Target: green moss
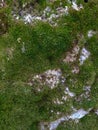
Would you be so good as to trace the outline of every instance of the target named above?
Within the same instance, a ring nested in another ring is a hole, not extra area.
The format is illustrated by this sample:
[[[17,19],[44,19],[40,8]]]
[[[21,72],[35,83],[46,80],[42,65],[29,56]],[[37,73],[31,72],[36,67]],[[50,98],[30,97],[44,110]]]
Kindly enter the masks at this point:
[[[58,27],[52,27],[46,23],[39,22],[33,25],[26,25],[22,22],[12,20],[10,13],[13,2],[10,0],[7,3],[9,7],[7,14],[7,9],[4,9],[5,14],[0,11],[0,15],[5,25],[4,29],[1,26],[0,31],[5,35],[0,36],[0,123],[1,121],[0,130],[20,130],[18,129],[26,130],[35,130],[39,129],[38,125],[40,121],[49,121],[54,120],[60,116],[56,114],[58,111],[65,115],[72,112],[71,106],[75,106],[77,109],[82,107],[86,109],[93,108],[97,109],[98,107],[97,98],[98,100],[98,85],[97,81],[98,73],[98,42],[97,34],[90,38],[87,37],[88,30],[98,30],[98,20],[97,16],[98,12],[98,8],[97,0],[91,0],[88,4],[84,4],[84,2],[79,0],[77,4],[83,3],[84,9],[79,12],[71,9],[71,5],[63,1],[63,7],[68,4],[70,7],[69,11],[69,15],[61,18],[58,22]],[[36,85],[31,87],[27,85],[29,79],[34,75],[42,73],[48,69],[54,69],[56,68],[60,68],[66,80],[64,84],[59,84],[58,87],[51,90],[47,86],[43,86],[44,88],[42,92],[37,92],[33,89],[37,86]],[[67,51],[71,50],[73,46],[73,40],[75,45],[80,39],[77,35],[81,36],[82,33],[87,42],[81,41],[83,42],[79,43],[80,47],[85,46],[89,50],[91,54],[89,58],[85,62],[81,67],[77,61],[75,64],[67,64],[63,63],[63,59],[65,56]],[[57,129],[63,130],[82,130],[86,130],[90,129],[93,130],[97,130],[97,116],[91,113],[91,114],[84,118],[77,124],[71,121],[65,123],[60,125]],[[90,95],[91,101],[87,101],[84,97],[80,103],[76,102],[74,98],[64,102],[64,104],[60,105],[53,104],[53,99],[57,98],[61,99],[64,93],[65,87],[66,85],[73,92],[78,96],[83,92],[83,86],[88,85],[92,86]],[[40,1],[38,8],[42,7],[46,7],[48,5],[55,9],[55,8],[59,6],[60,2],[59,0],[52,4],[47,3],[44,1]],[[74,65],[78,65],[80,69],[79,74],[72,74],[71,70]],[[22,0],[24,1],[16,1],[21,5],[28,1]],[[23,43],[25,47],[25,52],[22,52]],[[49,112],[53,109],[54,113]]]

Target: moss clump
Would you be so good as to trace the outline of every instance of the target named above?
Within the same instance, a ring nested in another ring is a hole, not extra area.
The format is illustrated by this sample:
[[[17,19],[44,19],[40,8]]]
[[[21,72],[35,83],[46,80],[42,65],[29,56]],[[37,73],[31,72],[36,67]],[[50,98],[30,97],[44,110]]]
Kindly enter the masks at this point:
[[[62,1],[64,8],[67,4],[69,7],[69,14],[61,17],[58,21],[58,26],[53,27],[48,24],[50,23],[39,22],[28,24],[24,24],[23,21],[13,19],[10,13],[7,17],[7,11],[0,11],[0,28],[0,120],[1,124],[0,126],[0,130],[35,130],[39,129],[38,124],[42,121],[51,121],[56,119],[64,115],[70,114],[72,111],[72,105],[78,109],[82,108],[87,109],[91,108],[98,109],[97,97],[98,87],[98,38],[97,34],[98,28],[98,20],[97,16],[98,12],[98,5],[97,0],[94,1],[92,0],[86,6],[82,1],[84,8],[79,11],[73,10],[70,3],[69,5],[66,0],[63,4],[63,0]],[[58,83],[57,87],[51,90],[47,84],[43,85],[43,91],[36,91],[36,83],[31,86],[28,83],[29,79],[38,74],[39,75],[50,69],[60,69],[62,72],[62,76],[66,79],[64,83]],[[75,130],[85,130],[92,129],[97,130],[97,117],[94,112],[81,120],[79,124],[75,124],[74,122],[70,121],[60,125],[57,129],[64,130],[62,129]],[[77,60],[72,63],[64,63],[63,60],[69,50],[71,53],[73,46],[78,44],[80,48],[85,47],[90,53],[89,58],[85,61],[83,65],[80,65],[78,60],[80,53],[77,56]],[[75,98],[73,95],[72,99],[69,95],[68,100],[64,100],[63,104],[56,104],[52,101],[58,98],[61,102],[63,94],[65,97],[64,93],[66,86],[71,91],[75,93]],[[89,94],[90,98],[90,101],[85,98],[77,102],[76,98],[84,92],[83,87],[87,85],[91,86],[91,90]],[[14,6],[14,2],[12,0],[8,0],[6,4],[7,4],[10,11],[16,6],[17,10],[22,7],[21,6],[27,2],[36,2],[29,0],[31,1],[24,0],[15,2],[18,3]],[[51,6],[55,13],[55,8],[59,7],[60,3],[60,0],[58,0],[51,4],[41,0],[38,2],[40,3],[39,8],[45,6]],[[89,39],[87,36],[87,32],[92,29],[97,33]],[[79,73],[76,74],[72,73],[72,70],[75,66],[79,68]],[[80,40],[83,35],[83,41]],[[79,5],[81,2],[80,0],[78,2]],[[57,113],[62,113],[58,116]],[[8,25],[8,20],[10,21]],[[7,35],[1,35],[6,34]]]

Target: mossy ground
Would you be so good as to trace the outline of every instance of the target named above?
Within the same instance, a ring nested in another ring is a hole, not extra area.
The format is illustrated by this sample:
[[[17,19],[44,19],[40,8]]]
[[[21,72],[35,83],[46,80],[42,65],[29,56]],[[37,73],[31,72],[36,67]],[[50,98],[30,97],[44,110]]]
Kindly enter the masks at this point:
[[[56,112],[60,111],[64,114],[72,112],[70,108],[73,104],[77,108],[83,108],[87,109],[89,108],[98,109],[98,20],[97,16],[98,12],[98,1],[96,0],[95,1],[91,0],[86,4],[81,0],[78,1],[79,5],[82,2],[84,9],[80,11],[76,11],[72,9],[69,10],[69,16],[63,16],[58,22],[58,27],[51,27],[48,23],[38,22],[33,25],[25,25],[22,21],[17,21],[10,19],[12,18],[10,14],[12,4],[12,0],[9,0],[6,8],[2,10],[0,14],[0,18],[5,24],[3,29],[0,24],[0,123],[0,130],[38,130],[38,125],[40,121],[48,121],[55,120],[56,116],[50,113],[51,108]],[[83,86],[88,85],[92,86],[90,96],[91,100],[89,101],[82,100],[82,102],[78,102],[73,99],[71,99],[61,106],[53,104],[51,102],[53,98],[58,96],[61,97],[63,93],[64,87],[60,85],[56,88],[52,90],[47,88],[42,92],[38,93],[33,90],[33,88],[27,85],[28,79],[33,75],[39,74],[49,69],[53,69],[55,68],[59,68],[62,70],[63,74],[66,78],[66,83],[73,92],[75,92],[76,96],[80,95],[83,91]],[[61,62],[67,51],[71,50],[73,47],[73,41],[79,41],[78,33],[79,35],[83,34],[86,40],[86,42],[81,43],[80,46],[84,46],[90,51],[91,55],[80,68],[80,73],[75,75],[71,73],[71,67],[75,65],[75,64],[79,65],[79,63],[69,64]],[[84,118],[80,120],[79,124],[74,124],[73,122],[69,122],[62,124],[56,129],[61,130],[69,129],[67,130],[97,130],[98,128],[97,121],[98,117],[93,113]],[[88,38],[86,33],[90,30],[93,30],[97,32],[92,38]],[[38,7],[44,8],[48,3],[41,1]],[[54,8],[59,5],[59,0],[54,4],[50,4],[51,7]],[[22,53],[22,48],[24,42],[25,48],[25,53]],[[23,4],[27,0],[23,0],[20,4]],[[67,2],[63,2],[63,5],[67,5]],[[69,82],[71,78],[73,82]],[[7,14],[6,18],[3,17]]]

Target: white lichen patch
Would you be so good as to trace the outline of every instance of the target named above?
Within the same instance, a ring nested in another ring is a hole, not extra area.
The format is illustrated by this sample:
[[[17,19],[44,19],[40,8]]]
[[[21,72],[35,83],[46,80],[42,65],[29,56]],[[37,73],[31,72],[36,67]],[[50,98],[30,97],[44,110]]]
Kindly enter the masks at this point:
[[[59,111],[55,112],[54,110],[50,110],[51,114],[61,115],[60,114],[62,113]]]
[[[17,38],[17,42],[20,43],[21,43],[21,38],[19,38],[21,37]]]
[[[40,19],[44,22],[47,22],[51,24],[52,25],[57,25],[56,21],[54,21],[64,15],[68,15],[68,7],[67,6],[63,7],[59,7],[54,10],[52,10],[49,6],[47,7],[46,7],[42,14],[41,18],[43,19]],[[55,13],[54,14],[54,12],[55,12]]]
[[[48,70],[45,72],[41,74],[37,75],[36,74],[28,84],[31,86],[33,86],[37,81],[38,87],[39,85],[39,89],[40,91],[40,86],[44,87],[43,86],[45,85],[52,89],[56,87],[57,87],[58,84],[62,82],[62,78],[64,82],[64,78],[65,79],[62,75],[62,73],[60,69],[56,69],[52,70]]]
[[[60,112],[55,113],[58,115],[59,115],[62,113]]]
[[[80,61],[80,65],[83,65],[84,61],[89,58],[90,54],[90,52],[84,48],[82,48],[79,60]]]
[[[87,35],[89,38],[94,37],[92,36],[96,34],[96,32],[92,30],[89,30],[87,34]]]
[[[75,1],[73,1],[72,4],[72,8],[76,10],[77,11],[81,11],[79,10],[83,9],[83,5],[81,3],[80,6],[77,5]]]
[[[83,90],[87,91],[88,92],[92,91],[91,90],[91,86],[84,86]]]
[[[71,92],[68,87],[66,87],[64,93],[69,96],[72,97],[76,96],[75,95],[75,93]]]
[[[96,115],[98,115],[98,108],[95,112]]]
[[[26,11],[29,10],[27,7],[26,9],[27,3],[25,4],[23,4],[23,9],[20,10],[18,14],[15,13],[17,12],[13,10],[12,13],[14,18],[17,20],[21,19],[22,20],[26,23],[24,24],[35,22],[39,20],[43,22],[47,22],[51,25],[53,26],[57,26],[57,25],[59,18],[65,15],[68,15],[69,14],[69,10],[70,6],[65,5],[67,6],[63,7],[65,6],[61,6],[63,5],[61,1],[59,4],[60,4],[59,7],[57,7],[53,8],[48,5],[49,6],[46,6],[44,10],[39,12],[37,11],[39,10],[34,9],[32,5],[29,5],[30,7],[30,11]],[[72,1],[72,5],[71,8],[75,9],[77,11],[81,10],[82,8],[83,10],[83,7],[80,3],[79,7],[76,3],[76,1]],[[52,4],[54,3],[52,2],[51,2]]]
[[[24,24],[35,22],[39,20],[43,22],[48,22],[50,24],[55,26],[56,25],[57,25],[56,21],[54,21],[64,15],[68,15],[68,7],[67,6],[63,7],[60,7],[62,6],[55,8],[57,9],[52,10],[54,9],[51,9],[51,7],[47,6],[43,11],[38,14],[32,13],[26,13],[21,15],[23,16],[20,16],[16,14],[15,13],[14,11],[13,16],[16,20],[22,19],[20,20],[22,20],[26,23]],[[21,12],[23,12],[22,9]]]
[[[90,54],[91,53],[87,50],[85,50],[87,49],[83,47],[81,50],[81,51],[80,53],[80,49],[79,45],[76,45],[71,51],[67,52],[66,56],[63,60],[63,62],[67,63],[71,63],[76,61],[79,60],[80,64],[81,65],[83,65],[84,61],[89,58]],[[72,70],[72,73],[79,73],[79,67],[77,66],[78,67],[74,66]],[[79,52],[80,54],[80,56],[78,60],[78,58]]]
[[[62,73],[60,69],[56,70],[49,70],[45,72],[46,78],[46,84],[48,84],[51,88],[51,89],[58,85],[60,81],[60,76],[61,78]]]
[[[62,96],[62,100],[65,101],[67,100],[67,96],[63,95],[65,96]]]
[[[31,23],[33,18],[32,18],[31,14],[28,14],[24,16],[23,19],[25,23]]]
[[[26,14],[25,16],[24,14],[23,21],[26,23],[24,24],[28,23],[32,23],[34,21],[39,21],[37,20],[41,21],[43,19],[39,16],[33,16],[30,14]]]
[[[64,104],[64,102],[57,98],[54,100],[53,101],[54,104],[58,104],[59,105]]]
[[[68,6],[64,6],[66,7],[59,7],[56,9],[57,13],[61,16],[65,14],[68,15],[69,14],[68,10],[69,10]]]
[[[4,0],[1,0],[0,3],[0,8],[4,8],[2,7],[6,6],[6,4]]]
[[[71,92],[68,87],[66,87],[64,93],[64,95],[60,98],[62,99],[59,98],[53,99],[53,103],[56,104],[60,105],[65,103],[65,101],[66,101],[70,98],[74,97],[75,95],[75,93]]]
[[[75,47],[74,46],[71,52],[67,52],[67,53],[66,57],[63,59],[63,63],[64,62],[68,63],[73,62],[77,60],[77,56],[79,53],[80,48],[79,47],[77,44]]]
[[[78,66],[74,66],[72,70],[73,75],[74,74],[78,74],[79,72],[79,67]]]
[[[51,114],[52,113],[55,111],[51,110]]]

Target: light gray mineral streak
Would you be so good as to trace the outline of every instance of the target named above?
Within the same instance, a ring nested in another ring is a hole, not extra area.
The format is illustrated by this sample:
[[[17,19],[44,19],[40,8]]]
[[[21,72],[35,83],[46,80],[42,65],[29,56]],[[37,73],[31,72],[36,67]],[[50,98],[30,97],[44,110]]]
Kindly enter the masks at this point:
[[[89,38],[94,37],[92,36],[96,34],[96,32],[92,30],[89,30],[87,35],[88,35]]]
[[[85,109],[80,109],[70,115],[69,118],[70,119],[74,120],[83,118],[83,117],[89,113],[90,112],[83,110]]]
[[[83,48],[81,52],[81,53],[79,61],[80,61],[80,65],[82,65],[86,59],[90,56],[90,52],[84,48]]]
[[[75,108],[75,110],[71,115],[62,117],[54,121],[49,124],[49,130],[56,130],[56,129],[61,122],[68,121],[70,119],[74,120],[78,120],[82,118],[86,115],[88,114],[91,109],[90,109],[87,111],[85,111],[85,110],[81,108],[82,109],[76,110]]]
[[[49,126],[49,130],[55,130],[61,122],[66,121],[69,119],[66,117],[62,117],[60,118],[55,121],[51,122]]]

